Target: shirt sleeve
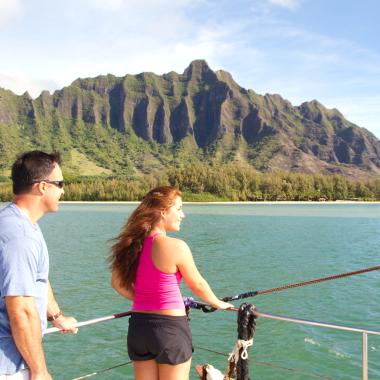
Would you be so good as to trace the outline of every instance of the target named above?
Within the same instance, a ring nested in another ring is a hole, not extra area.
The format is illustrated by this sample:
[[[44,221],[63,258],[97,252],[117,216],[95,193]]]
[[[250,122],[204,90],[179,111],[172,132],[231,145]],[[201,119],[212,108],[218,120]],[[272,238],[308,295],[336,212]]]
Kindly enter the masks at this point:
[[[1,274],[0,279],[0,293],[2,297],[9,296],[36,296],[36,283],[38,271],[38,250],[37,243],[30,239],[13,239],[4,245],[2,251],[2,255],[0,255],[0,270]]]

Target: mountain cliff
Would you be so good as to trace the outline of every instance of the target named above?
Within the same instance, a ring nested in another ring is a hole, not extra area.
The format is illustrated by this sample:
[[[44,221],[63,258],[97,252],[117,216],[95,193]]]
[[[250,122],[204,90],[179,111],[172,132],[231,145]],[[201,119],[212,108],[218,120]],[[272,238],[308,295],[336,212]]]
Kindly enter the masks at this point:
[[[176,165],[193,160],[206,160],[210,162],[235,162],[240,165],[250,164],[261,171],[282,170],[315,173],[340,173],[350,177],[380,174],[380,141],[368,131],[350,122],[336,109],[328,109],[315,100],[294,106],[279,95],[261,95],[241,87],[235,82],[229,73],[221,70],[213,72],[204,60],[196,60],[181,74],[171,72],[161,76],[150,73],[117,77],[110,75],[75,80],[71,85],[51,94],[45,91],[36,99],[32,99],[28,93],[18,96],[7,90],[0,89],[0,170],[8,167],[18,152],[33,148],[49,150],[56,149],[62,151],[72,171],[83,174],[83,159],[87,161],[101,173],[143,172],[169,165]]]

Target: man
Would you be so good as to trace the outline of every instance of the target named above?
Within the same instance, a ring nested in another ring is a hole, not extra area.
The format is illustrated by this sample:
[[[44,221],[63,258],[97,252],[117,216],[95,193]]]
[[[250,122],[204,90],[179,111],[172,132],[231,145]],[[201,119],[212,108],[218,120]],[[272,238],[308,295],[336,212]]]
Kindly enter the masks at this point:
[[[21,155],[12,166],[13,202],[0,211],[0,380],[10,379],[52,380],[46,365],[42,343],[42,336],[48,320],[56,327],[65,332],[77,333],[74,318],[63,315],[55,299],[48,279],[49,265],[48,251],[42,234],[37,222],[45,213],[58,211],[58,201],[63,193],[63,181],[59,154],[48,154],[37,150]]]

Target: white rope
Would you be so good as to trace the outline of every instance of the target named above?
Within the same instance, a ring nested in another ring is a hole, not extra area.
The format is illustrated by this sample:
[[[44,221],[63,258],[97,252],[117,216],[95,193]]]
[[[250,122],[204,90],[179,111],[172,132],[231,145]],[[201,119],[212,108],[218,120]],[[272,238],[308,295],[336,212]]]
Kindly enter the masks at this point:
[[[247,360],[248,356],[248,347],[249,347],[253,345],[253,338],[252,338],[248,340],[244,340],[238,339],[232,351],[229,356],[228,361],[235,361],[235,366],[239,359],[239,353],[240,349],[242,349],[241,356],[240,354],[241,359],[246,360]]]

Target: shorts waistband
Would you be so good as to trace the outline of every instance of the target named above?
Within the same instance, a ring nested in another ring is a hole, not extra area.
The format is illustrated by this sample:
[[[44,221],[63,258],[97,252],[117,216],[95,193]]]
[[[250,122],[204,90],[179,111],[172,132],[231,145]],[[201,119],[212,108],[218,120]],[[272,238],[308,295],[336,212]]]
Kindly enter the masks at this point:
[[[188,319],[187,315],[183,316],[177,316],[165,315],[150,313],[131,313],[131,318],[137,321],[142,320],[147,321],[145,320],[160,321],[187,321]]]

